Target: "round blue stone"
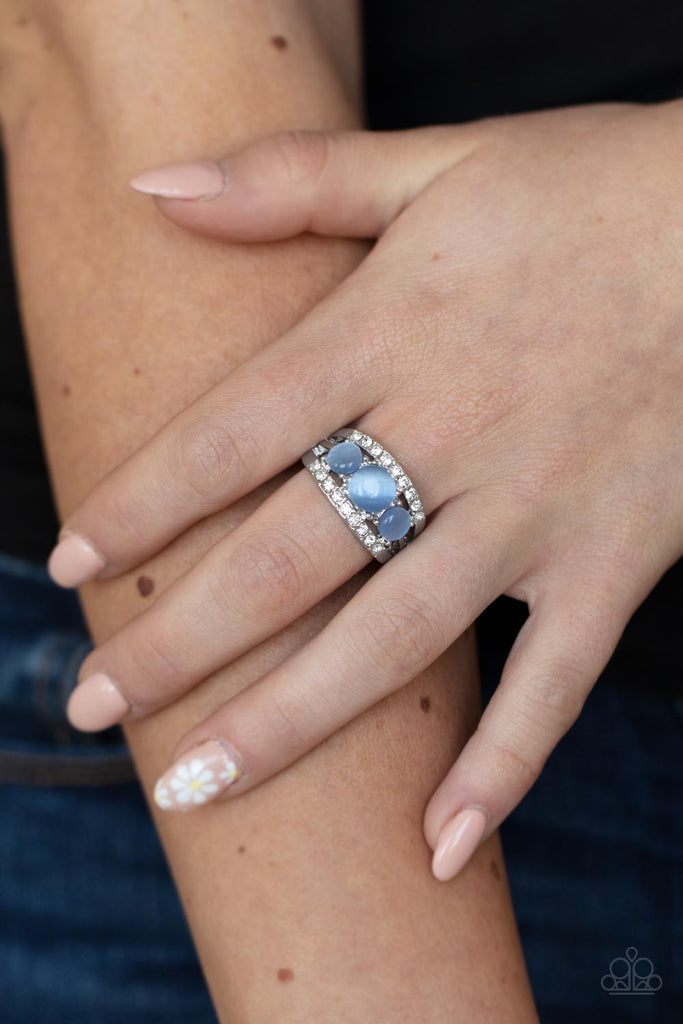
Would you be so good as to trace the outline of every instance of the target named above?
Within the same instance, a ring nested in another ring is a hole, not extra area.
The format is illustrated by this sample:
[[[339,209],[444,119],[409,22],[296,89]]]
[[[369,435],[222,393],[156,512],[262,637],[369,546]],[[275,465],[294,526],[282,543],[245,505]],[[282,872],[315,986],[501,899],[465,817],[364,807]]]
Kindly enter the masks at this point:
[[[349,496],[356,506],[368,512],[379,512],[386,508],[390,505],[397,493],[396,483],[390,473],[383,467],[374,464],[362,466],[353,473],[347,484]]]
[[[378,529],[381,536],[387,540],[391,541],[395,541],[405,536],[412,524],[412,519],[410,513],[404,508],[400,506],[392,506],[383,513],[378,522]]]
[[[333,446],[327,454],[326,460],[331,469],[336,473],[345,475],[354,473],[360,466],[362,462],[362,452],[358,445],[352,442],[342,442]]]

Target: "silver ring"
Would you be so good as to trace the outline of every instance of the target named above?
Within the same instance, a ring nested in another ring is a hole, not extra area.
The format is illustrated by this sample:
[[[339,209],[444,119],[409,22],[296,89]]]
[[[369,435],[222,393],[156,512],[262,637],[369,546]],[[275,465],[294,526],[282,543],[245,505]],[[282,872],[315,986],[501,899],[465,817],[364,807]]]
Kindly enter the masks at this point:
[[[384,563],[401,550],[424,529],[426,519],[424,508],[414,484],[389,452],[375,440],[358,430],[344,427],[325,437],[303,455],[302,460],[330,502],[357,538],[378,561]]]

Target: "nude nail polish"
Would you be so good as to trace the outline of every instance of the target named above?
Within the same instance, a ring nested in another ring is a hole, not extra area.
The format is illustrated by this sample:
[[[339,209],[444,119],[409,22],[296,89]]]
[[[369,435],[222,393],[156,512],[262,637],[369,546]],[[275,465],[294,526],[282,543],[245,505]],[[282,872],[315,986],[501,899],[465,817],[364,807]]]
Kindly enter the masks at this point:
[[[432,863],[432,871],[437,880],[446,881],[455,877],[465,865],[480,842],[486,829],[487,819],[483,812],[474,808],[467,808],[456,814],[442,829],[434,853]]]
[[[137,191],[147,194],[168,198],[191,200],[211,199],[216,197],[227,189],[226,177],[223,168],[217,163],[209,161],[199,161],[170,164],[142,173],[130,181],[130,186]]]
[[[73,690],[67,705],[67,717],[73,726],[82,731],[90,732],[103,730],[123,720],[130,711],[130,705],[109,677],[101,671],[87,677]]]
[[[191,749],[171,766],[159,779],[154,789],[154,800],[158,807],[164,810],[189,811],[218,798],[241,776],[241,759],[233,746],[225,739],[211,739]]]
[[[47,566],[48,572],[54,582],[63,587],[70,588],[76,587],[95,578],[102,570],[106,564],[105,560],[86,539],[75,533],[67,533],[58,543],[50,554]]]

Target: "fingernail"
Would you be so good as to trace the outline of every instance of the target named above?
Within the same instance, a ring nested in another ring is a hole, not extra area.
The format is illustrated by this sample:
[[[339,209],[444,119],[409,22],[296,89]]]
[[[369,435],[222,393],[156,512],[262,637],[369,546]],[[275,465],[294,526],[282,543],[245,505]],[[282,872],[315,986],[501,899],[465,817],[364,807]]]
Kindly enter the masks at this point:
[[[67,716],[72,725],[79,730],[90,732],[105,729],[121,721],[130,712],[130,705],[112,681],[106,674],[99,672],[86,677],[73,691],[67,705]]]
[[[96,577],[106,565],[104,558],[98,553],[90,543],[78,534],[68,533],[60,540],[51,553],[47,565],[48,572],[55,583],[63,587],[71,588],[76,587]]]
[[[218,163],[209,161],[200,161],[170,164],[145,172],[131,180],[129,184],[134,189],[142,193],[170,198],[193,200],[215,198],[226,190],[227,185],[224,171]]]
[[[154,798],[157,806],[164,810],[188,811],[214,800],[227,790],[241,775],[240,758],[237,752],[228,741],[221,739],[212,739],[190,750],[164,773],[155,785]]]
[[[487,819],[482,811],[475,809],[465,809],[459,813],[442,828],[432,860],[432,871],[437,880],[446,881],[456,876],[463,867],[479,844],[486,829]]]

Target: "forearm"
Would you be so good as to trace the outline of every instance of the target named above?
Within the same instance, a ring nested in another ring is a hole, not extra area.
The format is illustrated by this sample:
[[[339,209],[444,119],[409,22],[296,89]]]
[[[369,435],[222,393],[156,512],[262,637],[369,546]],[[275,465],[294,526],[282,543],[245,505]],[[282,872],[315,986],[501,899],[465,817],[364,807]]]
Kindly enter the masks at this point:
[[[22,299],[49,459],[60,511],[66,514],[99,478],[201,392],[292,324],[356,264],[365,250],[356,244],[305,237],[271,246],[221,246],[183,234],[165,223],[147,202],[130,194],[125,181],[143,168],[192,154],[209,155],[283,128],[343,127],[359,123],[336,66],[354,67],[347,46],[332,60],[301,5],[220,3],[116,4],[116,25],[107,15],[110,5],[93,0],[87,4],[44,3],[45,23],[12,27],[3,97],[12,212]],[[192,816],[166,819],[159,825],[222,1021],[300,1020],[533,1020],[496,841],[492,840],[457,883],[444,887],[433,881],[419,823],[426,799],[468,733],[476,716],[476,676],[471,643],[462,642],[405,691],[372,710],[286,773],[242,798]],[[164,712],[126,730],[147,793],[180,735],[318,630],[363,579],[359,577],[278,636],[240,659]],[[152,596],[142,597],[135,574],[86,588],[82,598],[94,636],[99,641],[144,607],[281,481],[277,481],[194,528],[141,570],[155,583]],[[277,983],[281,967],[295,972],[292,986]],[[19,31],[35,32],[34,42],[16,44]],[[428,693],[432,710],[424,713],[419,700]],[[287,49],[270,40],[285,36]]]

